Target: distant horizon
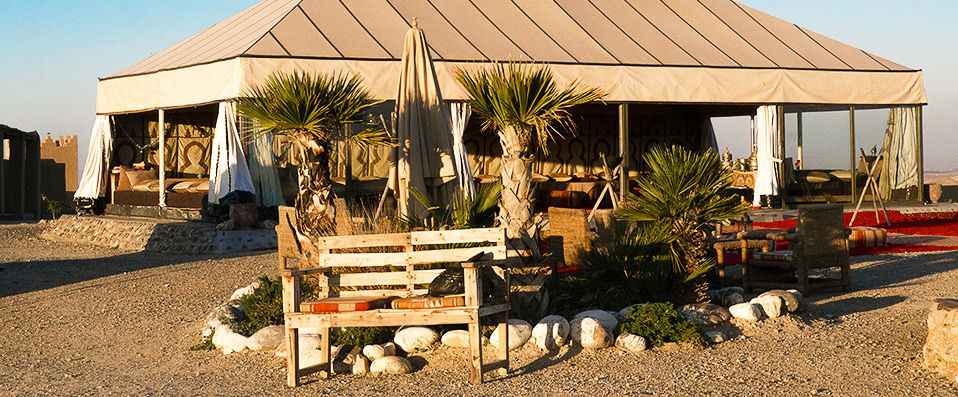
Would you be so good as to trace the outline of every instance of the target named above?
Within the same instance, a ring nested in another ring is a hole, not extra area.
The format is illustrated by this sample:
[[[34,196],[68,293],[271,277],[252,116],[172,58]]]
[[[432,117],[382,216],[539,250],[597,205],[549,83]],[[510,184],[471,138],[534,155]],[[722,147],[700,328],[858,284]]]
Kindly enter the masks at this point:
[[[177,0],[164,3],[106,0],[85,4],[42,1],[9,0],[0,7],[0,24],[6,28],[4,37],[0,39],[0,69],[6,72],[0,79],[0,123],[22,130],[57,136],[79,135],[80,167],[85,161],[95,110],[97,77],[106,77],[174,44],[252,5],[255,1],[210,0],[202,2]],[[958,76],[952,65],[958,53],[958,42],[941,38],[957,37],[958,3],[936,0],[880,4],[866,0],[785,2],[769,0],[745,0],[740,2],[749,6],[903,65],[922,70],[929,103],[925,108],[924,162],[926,172],[958,170],[958,156],[954,156],[953,128],[958,122]],[[848,167],[847,114],[833,113],[806,117],[805,129],[806,165],[824,167]],[[741,119],[715,119],[715,128],[721,152],[728,146],[736,157],[747,156],[750,141],[746,121],[744,129]],[[857,146],[867,149],[880,143],[886,111],[857,112]],[[794,154],[794,138],[790,138],[788,154]]]

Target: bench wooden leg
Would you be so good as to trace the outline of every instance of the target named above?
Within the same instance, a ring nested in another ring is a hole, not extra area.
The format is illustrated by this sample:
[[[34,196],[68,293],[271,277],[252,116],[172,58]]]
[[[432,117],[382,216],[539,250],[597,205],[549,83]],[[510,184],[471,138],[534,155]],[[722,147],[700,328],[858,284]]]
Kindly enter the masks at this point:
[[[482,383],[482,342],[479,321],[477,321],[468,324],[470,354],[471,356],[471,372],[470,381],[474,384],[478,384]]]
[[[332,366],[331,351],[330,327],[320,327],[319,330],[321,354],[321,363],[318,365],[323,365],[329,376],[332,376],[333,372]]]
[[[297,387],[299,384],[299,354],[298,333],[298,329],[286,327],[285,332],[287,347],[287,383],[289,387]]]
[[[503,367],[499,368],[498,372],[500,376],[506,376],[510,370],[509,348],[509,340],[508,323],[509,311],[499,313],[498,318],[499,339],[498,343],[499,347],[498,352],[498,358],[501,360]]]

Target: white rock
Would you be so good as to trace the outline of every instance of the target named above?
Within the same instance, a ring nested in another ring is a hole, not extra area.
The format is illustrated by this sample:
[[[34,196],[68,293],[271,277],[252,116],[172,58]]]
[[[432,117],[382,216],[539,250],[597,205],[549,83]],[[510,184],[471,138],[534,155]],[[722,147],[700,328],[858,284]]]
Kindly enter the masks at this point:
[[[362,356],[362,348],[357,346],[351,346],[350,351],[342,354],[337,350],[334,357],[341,358],[343,363],[351,365],[354,364],[357,357]]]
[[[405,352],[411,352],[428,349],[432,345],[438,341],[439,337],[438,333],[429,327],[409,327],[398,330],[394,338],[395,344]]]
[[[303,351],[320,349],[321,345],[321,337],[319,334],[309,333],[303,333],[301,328],[298,337],[299,348],[301,352],[301,357]],[[288,347],[285,338],[276,350],[276,355],[279,357],[287,357]]]
[[[736,304],[743,303],[745,302],[744,298],[741,294],[737,292],[733,292],[725,296],[723,302],[725,306],[732,306]]]
[[[580,336],[579,343],[584,348],[597,349],[611,347],[613,344],[612,332],[606,328],[603,324],[596,319],[591,317],[587,317],[576,321],[580,328]]]
[[[702,326],[721,324],[729,320],[732,317],[726,308],[720,306],[707,303],[698,303],[685,305],[679,308],[679,312],[685,317],[697,325]]]
[[[508,333],[508,349],[513,350],[522,346],[530,339],[532,332],[532,326],[526,321],[519,319],[509,319],[507,323]],[[501,328],[497,327],[490,337],[491,344],[498,349],[499,347],[499,333]]]
[[[250,336],[247,342],[247,348],[254,351],[263,350],[273,350],[283,343],[285,334],[285,327],[281,325],[271,325],[261,329]]]
[[[565,344],[568,339],[570,328],[570,324],[564,317],[557,315],[550,315],[543,318],[533,327],[532,332],[531,339],[534,344],[542,350],[554,350]]]
[[[467,330],[451,330],[442,335],[441,339],[441,343],[445,346],[456,348],[465,348],[469,347],[469,334]]]
[[[254,282],[249,285],[245,287],[235,290],[232,294],[229,300],[232,301],[240,299],[246,296],[254,294],[259,287],[260,286],[259,282]]]
[[[785,307],[783,311],[794,312],[799,310],[802,305],[801,304],[802,297],[800,293],[795,293],[783,290],[770,290],[759,295],[759,298],[767,296],[775,296],[781,298]]]
[[[359,355],[356,359],[354,364],[352,366],[352,373],[355,375],[364,375],[370,372],[370,362],[364,355]]]
[[[388,342],[384,344],[380,344],[366,345],[362,350],[362,354],[366,357],[371,361],[374,361],[379,358],[386,356],[392,356],[396,355],[396,345],[392,342]]]
[[[807,311],[808,307],[808,301],[804,298],[802,293],[795,289],[791,289],[786,291],[792,294],[797,298],[799,302],[799,306],[797,311]]]
[[[750,301],[750,303],[760,305],[764,314],[769,318],[775,318],[780,317],[785,309],[785,302],[781,297],[777,296],[766,295],[755,298]]]
[[[591,310],[577,313],[570,322],[570,338],[576,342],[580,342],[580,337],[582,329],[581,324],[583,319],[590,318],[600,323],[604,327],[606,328],[606,332],[610,335],[612,334],[618,322],[616,319],[605,311],[599,310]]]
[[[626,307],[618,311],[619,315],[624,317],[629,310],[635,307],[637,307],[645,305],[645,303],[641,303],[637,304],[634,304]]]
[[[397,374],[404,374],[412,371],[412,365],[408,360],[402,357],[394,356],[385,356],[373,361],[370,367],[370,372],[374,373]]]
[[[222,349],[224,354],[230,354],[234,352],[238,352],[246,349],[248,338],[232,331],[230,327],[226,325],[219,325],[213,333],[212,342],[217,349]]]
[[[381,345],[384,349],[384,356],[396,356],[397,354],[397,347],[395,343],[393,342],[387,342]]]
[[[750,322],[756,322],[762,319],[762,309],[760,305],[749,303],[741,303],[729,307],[729,311],[734,318]]]
[[[705,332],[705,335],[711,342],[716,344],[724,342],[728,340],[727,335],[721,332],[717,331],[711,331],[709,332]]]
[[[637,354],[647,349],[647,342],[645,338],[641,336],[624,332],[618,336],[615,341],[615,346],[625,351],[635,354]]]

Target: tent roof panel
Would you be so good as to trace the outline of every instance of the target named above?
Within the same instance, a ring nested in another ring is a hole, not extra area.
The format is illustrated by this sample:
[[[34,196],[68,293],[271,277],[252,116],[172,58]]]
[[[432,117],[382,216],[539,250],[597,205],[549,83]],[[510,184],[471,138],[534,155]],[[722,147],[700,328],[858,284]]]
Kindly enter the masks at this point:
[[[614,28],[618,28],[627,34],[629,38],[655,58],[659,63],[667,65],[701,65],[699,62],[653,25],[625,0],[592,0],[592,4],[609,19]]]
[[[404,35],[411,25],[404,20],[402,15],[398,14],[387,0],[343,0],[343,4],[349,9],[363,27],[392,55],[392,59],[399,59],[402,54]],[[440,55],[431,48],[434,57]],[[362,31],[356,31],[349,34],[356,35]],[[357,58],[366,58],[364,55]],[[427,40],[432,38],[427,36]]]
[[[527,0],[513,0],[529,17],[537,25],[558,44],[569,52],[572,57],[580,61],[612,64],[621,62],[605,48],[587,31],[575,20],[555,1]]]
[[[488,19],[535,61],[542,62],[572,62],[576,61],[568,51],[557,44],[548,34],[517,6],[509,0],[471,0],[483,13]]]
[[[741,66],[734,60],[724,53],[701,34],[693,29],[688,22],[670,8],[667,4],[660,1],[647,1],[627,0],[634,8],[686,52],[704,65],[730,67]]]
[[[557,0],[559,5],[586,31],[604,48],[614,55],[621,63],[633,64],[656,65],[661,63],[627,35],[622,29],[617,26],[591,2],[579,0]]]
[[[269,33],[256,43],[247,53],[251,55],[266,56],[288,56],[290,55],[274,37],[271,33]]]
[[[341,57],[342,53],[334,46],[306,14],[301,7],[294,7],[283,20],[279,23],[269,32],[290,55],[301,57]]]
[[[701,3],[739,35],[743,37],[746,41],[774,63],[780,67],[805,68],[810,68],[814,66],[806,60],[748,14],[735,2],[728,0],[705,0]]]
[[[472,44],[469,38],[465,36],[429,3],[418,0],[390,0],[395,9],[409,22],[413,22],[414,18],[418,21],[418,26],[424,31],[429,47],[441,54],[443,59],[472,60],[488,60],[488,58]]]
[[[740,65],[748,67],[775,67],[776,65],[749,43],[745,40],[701,3],[696,0],[671,0],[668,5],[676,14],[681,15],[684,20],[711,43]]]
[[[319,28],[336,49],[340,51],[344,57],[357,58],[361,57],[374,58],[393,58],[380,43],[378,43],[368,31],[339,0],[305,0],[300,3],[300,6]]]
[[[476,6],[469,2],[451,1],[436,1],[431,4],[464,35],[469,38],[469,42],[473,45],[486,57],[490,59],[509,60],[520,60],[527,61],[532,59],[521,49],[495,25],[488,19],[481,12]],[[427,39],[431,41],[431,36],[427,30]]]

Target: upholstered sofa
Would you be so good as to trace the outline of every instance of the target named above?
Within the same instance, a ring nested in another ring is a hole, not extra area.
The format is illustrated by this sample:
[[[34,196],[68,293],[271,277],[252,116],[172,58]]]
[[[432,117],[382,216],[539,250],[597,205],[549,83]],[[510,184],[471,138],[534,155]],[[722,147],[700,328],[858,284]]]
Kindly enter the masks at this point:
[[[143,170],[120,166],[113,193],[113,203],[127,205],[150,206],[158,205],[160,187],[157,169]],[[209,186],[209,178],[166,178],[163,187],[166,191],[166,203],[169,207],[201,209],[203,205],[203,199],[207,194]]]

